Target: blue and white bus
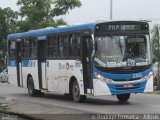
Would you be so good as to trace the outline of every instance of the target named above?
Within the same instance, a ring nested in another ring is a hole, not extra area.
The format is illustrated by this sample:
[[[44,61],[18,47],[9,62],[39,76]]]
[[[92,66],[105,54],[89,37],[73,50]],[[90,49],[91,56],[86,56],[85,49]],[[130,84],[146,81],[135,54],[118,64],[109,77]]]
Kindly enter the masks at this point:
[[[149,33],[149,25],[147,22],[137,21],[112,21],[104,22],[95,22],[87,24],[77,25],[62,27],[45,29],[35,30],[27,32],[8,35],[8,66],[9,82],[20,87],[27,87],[29,95],[34,96],[47,92],[61,93],[72,95],[74,102],[81,102],[86,100],[86,96],[111,95],[116,95],[119,101],[128,101],[131,93],[140,93],[153,91],[152,59],[152,54],[151,43]]]

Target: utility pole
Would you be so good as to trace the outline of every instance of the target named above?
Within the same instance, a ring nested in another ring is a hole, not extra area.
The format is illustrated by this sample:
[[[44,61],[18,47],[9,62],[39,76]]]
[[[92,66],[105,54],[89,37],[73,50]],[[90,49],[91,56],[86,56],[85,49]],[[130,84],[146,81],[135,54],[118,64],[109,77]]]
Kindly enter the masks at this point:
[[[158,51],[159,51],[159,25],[157,23],[157,33],[158,45]],[[159,76],[159,59],[158,61],[158,78]],[[158,56],[159,56],[159,52],[158,52]]]
[[[113,2],[114,1],[110,0],[110,20],[114,19],[113,18],[113,14],[112,16],[113,10]]]

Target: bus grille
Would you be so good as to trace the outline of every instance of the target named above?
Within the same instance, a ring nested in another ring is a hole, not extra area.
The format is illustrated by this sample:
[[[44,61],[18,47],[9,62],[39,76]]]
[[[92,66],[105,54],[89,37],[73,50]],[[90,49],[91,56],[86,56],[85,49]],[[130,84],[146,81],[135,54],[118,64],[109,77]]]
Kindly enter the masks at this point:
[[[132,81],[141,79],[142,77],[141,78],[131,79],[130,80],[124,79],[114,79],[112,80],[116,82],[117,80],[117,82],[124,81]]]

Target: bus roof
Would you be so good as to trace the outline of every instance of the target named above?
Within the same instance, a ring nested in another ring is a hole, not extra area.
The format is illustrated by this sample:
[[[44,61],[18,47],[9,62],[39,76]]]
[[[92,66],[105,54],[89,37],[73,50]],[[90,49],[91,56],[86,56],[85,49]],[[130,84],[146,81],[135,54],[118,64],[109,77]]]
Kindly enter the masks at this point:
[[[118,23],[116,22],[124,23],[128,22],[130,23],[134,22],[135,23],[145,23],[149,24],[145,21],[131,21],[125,20],[123,21],[100,21],[92,22],[87,24],[75,25],[56,28],[45,29],[47,28],[42,29],[34,30],[26,32],[12,34],[8,35],[8,40],[15,39],[19,39],[27,37],[33,37],[31,36],[37,37],[42,36],[46,36],[50,34],[59,33],[70,32],[84,30],[91,29],[93,33],[95,28],[95,27],[97,24],[104,23]]]
[[[89,29],[94,30],[96,23],[87,23],[89,24],[76,25],[64,27],[56,28],[45,29],[47,28],[42,29],[34,30],[26,32],[12,34],[8,35],[8,39],[10,40],[11,39],[16,39],[25,37],[40,36],[46,35],[54,33],[60,33],[67,32],[76,31]]]

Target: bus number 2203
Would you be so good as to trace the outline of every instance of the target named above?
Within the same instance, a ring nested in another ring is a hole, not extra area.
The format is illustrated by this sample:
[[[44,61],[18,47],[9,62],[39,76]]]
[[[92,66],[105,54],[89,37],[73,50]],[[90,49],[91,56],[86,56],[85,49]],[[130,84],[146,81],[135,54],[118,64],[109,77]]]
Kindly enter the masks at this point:
[[[133,78],[141,78],[142,76],[142,74],[140,73],[136,73],[138,74],[133,74]]]

